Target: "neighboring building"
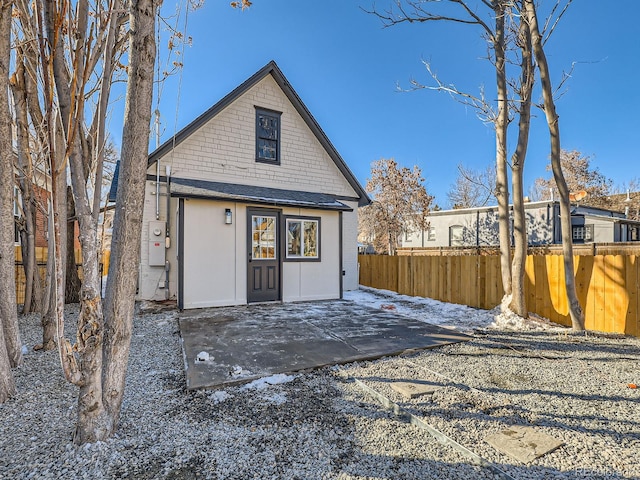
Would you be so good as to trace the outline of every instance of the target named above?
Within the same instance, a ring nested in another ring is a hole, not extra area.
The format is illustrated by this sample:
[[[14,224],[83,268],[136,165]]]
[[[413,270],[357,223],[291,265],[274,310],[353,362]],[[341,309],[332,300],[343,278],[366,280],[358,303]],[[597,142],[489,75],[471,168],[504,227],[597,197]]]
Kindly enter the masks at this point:
[[[604,197],[586,198],[580,203],[583,205],[587,205],[602,208],[619,212],[625,212],[626,217],[633,220],[640,220],[640,192],[632,192],[628,191],[627,193],[609,195]]]
[[[187,126],[150,155],[145,197],[138,299],[158,300],[175,299],[180,309],[244,304],[267,301],[294,301],[341,298],[343,290],[357,289],[358,283],[357,207],[370,203],[366,193],[275,63],[271,62]]]
[[[497,206],[486,207],[436,211],[429,214],[430,229],[407,234],[403,239],[402,247],[499,246],[498,219]],[[574,243],[603,243],[640,241],[640,222],[626,218],[625,213],[581,205],[573,205],[571,211],[572,234]],[[560,211],[558,201],[525,203],[528,242],[531,247],[561,243]],[[510,227],[513,232],[513,222],[511,216]]]

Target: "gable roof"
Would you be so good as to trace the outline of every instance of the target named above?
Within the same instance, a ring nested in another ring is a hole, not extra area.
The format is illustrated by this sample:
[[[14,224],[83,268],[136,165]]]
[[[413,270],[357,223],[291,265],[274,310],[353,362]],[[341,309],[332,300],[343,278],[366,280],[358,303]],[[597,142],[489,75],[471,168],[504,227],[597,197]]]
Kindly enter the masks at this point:
[[[360,207],[370,203],[369,197],[321,128],[308,109],[294,90],[282,72],[274,61],[270,62],[258,71],[239,86],[169,139],[149,155],[148,163],[149,167],[173,148],[181,143],[202,126],[267,76],[270,74],[326,151],[344,177],[357,194]]]

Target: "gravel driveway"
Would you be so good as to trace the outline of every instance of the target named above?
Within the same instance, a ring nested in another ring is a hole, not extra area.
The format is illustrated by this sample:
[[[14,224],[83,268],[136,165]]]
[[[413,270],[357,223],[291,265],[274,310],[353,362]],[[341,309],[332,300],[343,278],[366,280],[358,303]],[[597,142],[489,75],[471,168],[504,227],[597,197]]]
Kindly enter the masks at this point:
[[[56,352],[29,352],[23,366],[15,372],[19,394],[0,407],[0,479],[46,478],[287,479],[469,479],[496,478],[492,470],[473,465],[455,449],[440,443],[423,430],[387,412],[353,380],[358,379],[515,478],[640,478],[640,390],[628,388],[628,383],[640,383],[640,339],[607,336],[583,336],[554,332],[509,332],[492,330],[478,331],[472,341],[398,357],[299,374],[219,391],[186,392],[178,328],[174,312],[138,315],[136,319],[121,424],[116,437],[106,442],[77,447],[71,443],[76,413],[76,389],[64,381]],[[565,443],[558,449],[525,466],[497,452],[484,441],[485,436],[511,425],[532,425]],[[405,401],[390,386],[394,380],[429,380],[441,387],[432,396]],[[21,316],[23,342],[31,349],[41,335],[37,316]],[[71,306],[69,318],[77,312],[77,306]]]

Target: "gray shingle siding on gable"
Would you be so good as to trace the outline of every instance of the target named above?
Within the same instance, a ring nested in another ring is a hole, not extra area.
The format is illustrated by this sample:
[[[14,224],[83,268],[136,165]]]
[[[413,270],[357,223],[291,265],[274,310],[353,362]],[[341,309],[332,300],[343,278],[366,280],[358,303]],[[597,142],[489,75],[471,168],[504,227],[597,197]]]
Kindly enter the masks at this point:
[[[369,205],[370,200],[367,194],[319,125],[274,61],[271,61],[239,86],[189,124],[149,155],[148,167],[153,165],[157,160],[165,155],[232,103],[269,74],[279,86],[328,154],[349,184],[357,194],[359,206]]]

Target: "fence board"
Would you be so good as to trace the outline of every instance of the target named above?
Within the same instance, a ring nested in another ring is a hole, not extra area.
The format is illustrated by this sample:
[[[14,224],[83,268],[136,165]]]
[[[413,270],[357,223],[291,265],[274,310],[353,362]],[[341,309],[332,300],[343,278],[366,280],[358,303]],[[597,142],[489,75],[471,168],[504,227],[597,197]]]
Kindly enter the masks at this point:
[[[477,306],[480,308],[489,309],[489,303],[487,300],[487,261],[488,257],[484,256],[478,256],[478,268],[477,272],[478,278],[478,302]]]
[[[429,269],[431,277],[430,284],[428,289],[430,298],[439,299],[439,289],[441,274],[440,265],[440,261],[439,257],[428,257]]]
[[[557,310],[558,312],[556,322],[565,325],[571,325],[571,322],[569,312],[569,305],[566,290],[565,278],[564,257],[555,255],[553,258],[555,263],[554,266],[555,277],[557,280]],[[576,273],[578,269],[577,259],[574,255],[574,280],[576,277]]]
[[[628,297],[624,284],[626,278],[624,261],[622,255],[608,255],[604,258],[607,260],[606,269],[605,298],[609,300],[605,304],[605,330],[610,331],[624,331],[624,324],[627,307]]]
[[[598,331],[603,331],[605,326],[605,320],[604,316],[605,310],[605,264],[603,256],[594,257],[594,268],[592,280],[593,290],[593,317],[590,319],[591,323],[591,328]]]
[[[575,280],[579,303],[583,309],[585,317],[585,326],[586,324],[586,318],[593,318],[593,302],[592,295],[590,291],[590,285],[592,276],[594,261],[594,257],[586,256],[574,256],[574,264],[577,265],[577,271]],[[570,317],[566,324],[570,326]]]
[[[625,328],[624,333],[631,335],[640,336],[640,316],[638,288],[640,287],[639,282],[639,277],[640,269],[638,263],[638,257],[634,255],[630,255],[625,259],[626,267],[626,274],[625,279],[628,295],[628,304],[625,319]]]

